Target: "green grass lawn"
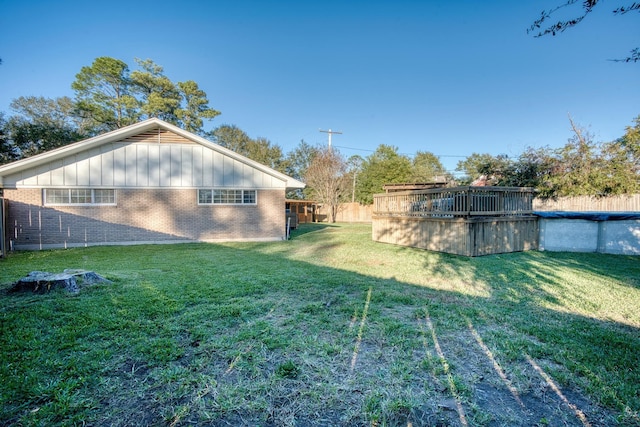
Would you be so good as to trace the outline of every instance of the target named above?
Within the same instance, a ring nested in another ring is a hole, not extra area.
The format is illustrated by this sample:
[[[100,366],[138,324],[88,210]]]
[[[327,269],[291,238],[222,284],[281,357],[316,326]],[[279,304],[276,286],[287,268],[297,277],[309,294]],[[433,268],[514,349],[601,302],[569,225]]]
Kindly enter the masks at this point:
[[[36,426],[55,425],[126,426],[248,425],[497,426],[563,426],[640,425],[640,258],[598,254],[530,252],[467,258],[372,242],[370,225],[312,225],[301,226],[287,242],[126,246],[15,253],[0,263],[0,425]],[[66,268],[88,268],[112,280],[113,284],[90,285],[73,295],[59,289],[48,294],[9,293],[10,284],[33,270],[59,272]]]

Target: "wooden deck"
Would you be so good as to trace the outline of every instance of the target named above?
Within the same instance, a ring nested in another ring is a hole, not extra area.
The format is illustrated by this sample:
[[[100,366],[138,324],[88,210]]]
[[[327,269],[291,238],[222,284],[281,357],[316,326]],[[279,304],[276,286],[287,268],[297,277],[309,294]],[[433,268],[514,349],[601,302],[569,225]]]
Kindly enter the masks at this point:
[[[445,189],[423,190],[381,194],[374,196],[374,208],[372,222],[372,236],[375,241],[415,247],[467,256],[476,256],[538,249],[538,222],[532,211],[533,190],[526,188],[496,187],[455,187]]]

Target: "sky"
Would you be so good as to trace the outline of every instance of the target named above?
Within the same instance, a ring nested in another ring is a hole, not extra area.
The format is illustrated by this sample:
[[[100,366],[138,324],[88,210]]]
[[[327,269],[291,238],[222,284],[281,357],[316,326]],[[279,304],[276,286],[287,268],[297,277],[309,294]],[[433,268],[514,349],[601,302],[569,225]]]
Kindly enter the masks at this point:
[[[411,156],[421,150],[437,155],[447,170],[454,171],[458,162],[474,153],[503,154],[516,157],[528,147],[562,147],[572,135],[568,117],[591,132],[595,141],[610,141],[620,137],[640,113],[640,65],[615,62],[640,45],[640,17],[637,12],[617,17],[611,11],[617,3],[603,2],[581,24],[559,35],[536,38],[525,31],[542,12],[561,4],[564,0],[510,1],[348,0],[296,1],[242,0],[120,1],[73,1],[0,0],[0,111],[9,117],[11,100],[21,96],[74,97],[71,85],[80,69],[103,55],[121,60],[136,70],[135,58],[154,60],[173,82],[193,80],[207,93],[211,107],[223,113],[205,125],[206,130],[225,124],[236,125],[253,138],[264,137],[288,154],[303,140],[311,145],[328,143],[327,129],[343,133],[333,135],[332,144],[346,157],[356,154],[366,158],[381,144],[396,146],[399,153]],[[558,18],[579,14],[578,8],[558,12]]]

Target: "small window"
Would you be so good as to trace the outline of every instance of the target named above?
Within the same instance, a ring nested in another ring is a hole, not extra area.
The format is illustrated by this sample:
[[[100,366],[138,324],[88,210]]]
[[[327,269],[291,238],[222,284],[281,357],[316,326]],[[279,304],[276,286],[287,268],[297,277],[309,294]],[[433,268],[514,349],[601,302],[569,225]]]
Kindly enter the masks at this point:
[[[225,204],[229,205],[252,204],[256,204],[256,190],[243,190],[221,189],[211,190],[213,189],[198,189],[198,204]]]
[[[115,189],[44,189],[44,205],[115,205]]]
[[[212,204],[213,202],[213,191],[211,190],[198,190],[198,203],[201,204]]]
[[[115,190],[103,189],[97,189],[93,190],[94,194],[94,204],[115,204]]]
[[[255,190],[247,190],[243,191],[243,203],[246,204],[255,204],[256,202],[256,194]]]
[[[88,189],[71,189],[70,192],[70,204],[92,204],[92,190]]]
[[[70,204],[69,194],[69,190],[55,189],[46,189],[45,192],[45,204]]]

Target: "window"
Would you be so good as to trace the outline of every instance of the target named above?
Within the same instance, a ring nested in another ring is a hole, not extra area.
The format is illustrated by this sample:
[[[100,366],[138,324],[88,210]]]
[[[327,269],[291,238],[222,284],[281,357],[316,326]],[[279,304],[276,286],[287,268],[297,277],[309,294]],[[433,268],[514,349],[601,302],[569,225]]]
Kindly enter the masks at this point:
[[[94,198],[94,203],[99,204],[115,204],[115,190],[103,189],[97,189],[93,190]]]
[[[220,189],[198,189],[198,204],[256,204],[256,190],[242,190]]]
[[[255,190],[251,190],[251,191],[248,190],[243,192],[243,203],[246,204],[255,204],[256,202],[256,194]]]
[[[115,189],[44,189],[44,205],[115,205]]]

